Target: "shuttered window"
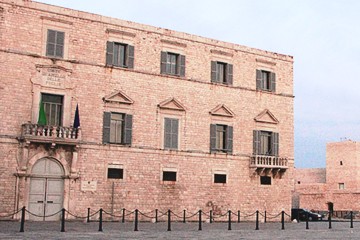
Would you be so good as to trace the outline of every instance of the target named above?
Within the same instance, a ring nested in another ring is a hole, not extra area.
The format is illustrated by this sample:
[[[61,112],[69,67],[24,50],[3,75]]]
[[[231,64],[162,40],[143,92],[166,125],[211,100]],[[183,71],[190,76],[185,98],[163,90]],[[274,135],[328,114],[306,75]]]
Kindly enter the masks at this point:
[[[186,56],[175,53],[167,52],[161,52],[161,66],[160,70],[161,74],[176,75],[183,77],[185,76],[185,57]]]
[[[171,171],[163,171],[163,176],[162,180],[165,181],[177,181],[177,172]]]
[[[274,92],[276,91],[276,80],[275,73],[267,71],[261,70],[256,70],[256,84],[257,90],[262,90]]]
[[[46,52],[46,56],[52,57],[63,58],[64,56],[64,47],[65,33],[60,31],[52,30],[49,29],[47,33],[47,39]]]
[[[214,183],[224,183],[225,185],[227,178],[226,174],[214,174]]]
[[[212,61],[211,64],[211,82],[221,83],[225,84],[232,85],[233,81],[233,66],[234,65],[216,61]]]
[[[254,130],[253,135],[253,152],[255,155],[259,155],[278,156],[279,154],[279,134],[274,132]]]
[[[164,121],[164,148],[167,149],[178,149],[178,135],[179,125],[179,121],[178,119],[170,118],[165,118]]]
[[[131,145],[132,137],[132,115],[120,113],[116,113],[104,112],[103,121],[103,143],[114,143],[118,144]]]
[[[232,153],[233,145],[233,127],[231,126],[216,124],[211,124],[210,127],[210,152],[223,152]]]
[[[116,42],[112,42],[108,41],[107,43],[106,56],[106,65],[109,66],[114,66],[128,68],[133,69],[134,67],[134,46],[133,46],[126,44]]]

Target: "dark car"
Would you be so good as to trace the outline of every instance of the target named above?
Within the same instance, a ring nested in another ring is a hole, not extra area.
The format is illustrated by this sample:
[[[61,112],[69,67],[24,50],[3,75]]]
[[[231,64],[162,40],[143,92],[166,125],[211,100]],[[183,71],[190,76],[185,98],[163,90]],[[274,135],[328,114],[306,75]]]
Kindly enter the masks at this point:
[[[306,221],[307,216],[308,218],[308,220],[311,221],[317,221],[322,220],[323,217],[324,216],[318,213],[311,212],[310,210],[301,208],[297,208],[299,209],[292,209],[291,214],[291,220],[295,219],[299,221]]]

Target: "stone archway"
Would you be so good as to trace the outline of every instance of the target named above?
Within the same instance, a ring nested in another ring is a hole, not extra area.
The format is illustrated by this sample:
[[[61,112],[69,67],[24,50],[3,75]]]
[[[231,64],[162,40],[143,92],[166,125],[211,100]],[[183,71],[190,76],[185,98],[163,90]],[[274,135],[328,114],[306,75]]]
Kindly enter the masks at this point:
[[[34,165],[31,172],[29,198],[29,211],[35,215],[30,214],[29,219],[39,221],[51,221],[60,219],[61,214],[57,214],[53,216],[49,217],[37,217],[40,216],[48,216],[53,214],[61,210],[63,206],[64,192],[64,170],[62,165],[56,160],[52,158],[47,157],[38,160]]]

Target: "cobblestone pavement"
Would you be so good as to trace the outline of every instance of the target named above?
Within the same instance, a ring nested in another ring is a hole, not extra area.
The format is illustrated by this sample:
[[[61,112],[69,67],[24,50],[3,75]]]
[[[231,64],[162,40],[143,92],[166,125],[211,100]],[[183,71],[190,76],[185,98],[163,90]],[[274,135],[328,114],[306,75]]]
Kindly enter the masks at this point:
[[[99,232],[99,222],[86,223],[82,222],[66,222],[65,227],[66,232],[60,232],[61,227],[59,222],[25,222],[25,232],[20,233],[20,222],[12,221],[0,221],[0,240],[29,239],[113,239],[360,239],[360,222],[354,222],[354,228],[350,228],[350,223],[346,222],[332,222],[332,229],[329,229],[328,222],[313,222],[309,223],[310,229],[306,230],[306,223],[285,223],[285,230],[281,230],[281,223],[260,223],[259,230],[255,230],[255,222],[232,223],[230,232],[227,223],[202,223],[202,231],[198,231],[198,223],[194,222],[188,223],[183,223],[177,222],[171,224],[171,231],[167,231],[167,222],[158,223],[140,222],[138,226],[138,231],[134,231],[134,224],[130,222],[125,223],[115,222],[103,222],[103,232]]]

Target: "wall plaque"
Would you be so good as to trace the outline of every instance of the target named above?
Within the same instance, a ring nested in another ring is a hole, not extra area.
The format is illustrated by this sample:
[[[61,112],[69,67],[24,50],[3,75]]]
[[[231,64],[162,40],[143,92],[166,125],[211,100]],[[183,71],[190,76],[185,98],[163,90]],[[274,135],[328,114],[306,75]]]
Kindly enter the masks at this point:
[[[84,192],[88,191],[95,192],[97,189],[97,181],[81,181],[81,191],[85,191]]]

